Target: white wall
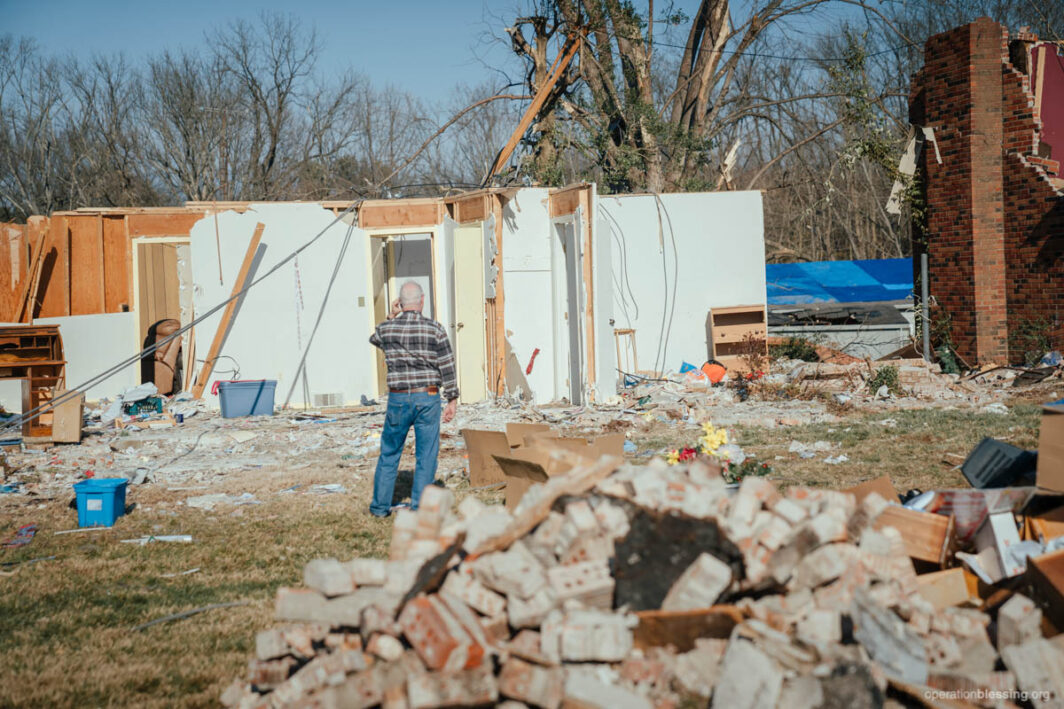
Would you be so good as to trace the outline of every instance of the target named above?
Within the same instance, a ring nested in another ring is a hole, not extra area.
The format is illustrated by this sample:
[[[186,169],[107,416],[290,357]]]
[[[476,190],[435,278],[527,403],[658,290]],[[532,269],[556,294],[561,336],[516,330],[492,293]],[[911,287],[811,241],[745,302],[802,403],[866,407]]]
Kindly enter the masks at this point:
[[[612,254],[613,250],[613,237],[608,222],[597,208],[598,196],[592,193],[592,271],[594,302],[593,307],[594,318],[596,379],[592,387],[596,400],[601,401],[617,394],[617,378],[616,343],[613,333],[615,326],[610,322],[614,319]]]
[[[598,221],[608,223],[612,239],[611,252],[615,328],[634,328],[640,370],[660,369],[676,371],[684,359],[698,366],[708,357],[705,322],[710,308],[766,303],[766,291],[762,199],[759,191],[597,197]]]
[[[191,229],[192,262],[197,317],[229,297],[257,222],[265,224],[261,243],[266,247],[253,277],[261,276],[328,226],[327,231],[314,244],[246,294],[220,353],[237,362],[241,379],[277,379],[277,406],[283,403],[294,380],[303,351],[307,346],[346,235],[351,228],[351,239],[308,354],[305,372],[312,403],[314,394],[339,392],[345,403],[358,403],[361,394],[372,395],[376,388],[375,351],[367,340],[372,331],[373,303],[370,291],[367,235],[361,230],[336,221],[333,212],[312,204],[251,204],[245,213],[225,212],[218,215],[223,281],[220,285],[214,219],[203,219]],[[204,360],[221,317],[222,310],[196,327],[197,359]],[[233,369],[233,361],[219,358],[212,380],[232,378],[232,374],[218,372]],[[304,405],[302,376],[295,386],[291,406]],[[217,407],[217,399],[208,395],[207,400]]]
[[[505,326],[514,366],[519,365],[520,381],[514,382],[518,377],[507,377],[510,390],[526,382],[535,402],[541,403],[555,399],[553,350],[554,346],[551,306],[552,280],[551,270],[553,229],[550,221],[548,204],[549,190],[541,188],[520,189],[503,207],[502,258]],[[530,375],[525,375],[525,370],[536,347],[540,349]],[[507,372],[515,370],[508,361]]]
[[[66,389],[77,387],[122,361],[138,353],[143,348],[139,336],[139,318],[137,312],[98,314],[34,319],[34,325],[59,325],[66,362]],[[136,386],[140,383],[140,361],[138,360],[86,390],[86,400],[93,401],[105,398],[113,398],[128,388]]]

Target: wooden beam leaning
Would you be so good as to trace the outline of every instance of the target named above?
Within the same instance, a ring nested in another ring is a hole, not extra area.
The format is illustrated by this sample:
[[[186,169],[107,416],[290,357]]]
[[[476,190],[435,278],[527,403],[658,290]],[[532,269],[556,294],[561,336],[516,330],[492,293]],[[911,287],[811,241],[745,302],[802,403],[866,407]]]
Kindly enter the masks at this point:
[[[40,269],[42,264],[43,250],[46,232],[43,228],[38,233],[33,249],[33,262],[27,270],[26,281],[21,290],[19,298],[19,308],[15,318],[15,322],[29,322],[32,318],[33,307],[32,302],[36,295],[35,283],[38,281]],[[28,310],[29,317],[24,320]]]
[[[201,398],[212,373],[214,364],[220,353],[220,350],[229,327],[239,299],[236,297],[243,289],[259,246],[265,225],[261,222],[257,224],[237,278],[234,284],[230,300],[227,304],[213,339],[206,359],[192,391],[193,398]]]
[[[496,158],[486,175],[482,184],[486,186],[502,166],[507,162],[523,136],[542,107],[553,88],[576,54],[580,46],[582,38],[580,34],[568,35],[566,42],[554,65],[551,72],[543,85],[538,91],[507,142]]]

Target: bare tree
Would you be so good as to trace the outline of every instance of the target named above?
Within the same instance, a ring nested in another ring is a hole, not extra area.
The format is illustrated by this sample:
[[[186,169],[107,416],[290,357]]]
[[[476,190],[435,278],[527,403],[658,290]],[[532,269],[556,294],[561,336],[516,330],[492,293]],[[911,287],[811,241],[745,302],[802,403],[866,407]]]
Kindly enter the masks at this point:
[[[59,62],[41,57],[30,39],[18,40],[9,35],[0,37],[0,208],[11,218],[26,219],[29,215],[46,213],[73,205],[71,171],[81,156],[71,154],[67,133],[67,108]]]

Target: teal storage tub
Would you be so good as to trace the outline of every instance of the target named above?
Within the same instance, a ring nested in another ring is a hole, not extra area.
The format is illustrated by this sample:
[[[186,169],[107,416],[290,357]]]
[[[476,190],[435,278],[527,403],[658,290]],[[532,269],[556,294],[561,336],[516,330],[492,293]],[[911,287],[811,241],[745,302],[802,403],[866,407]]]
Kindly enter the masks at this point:
[[[118,517],[122,516],[125,511],[126,490],[128,481],[123,478],[104,478],[102,479],[89,479],[74,484],[79,527],[113,526]]]
[[[221,381],[217,382],[222,416],[228,418],[262,415],[273,415],[277,380],[244,380],[242,381]]]

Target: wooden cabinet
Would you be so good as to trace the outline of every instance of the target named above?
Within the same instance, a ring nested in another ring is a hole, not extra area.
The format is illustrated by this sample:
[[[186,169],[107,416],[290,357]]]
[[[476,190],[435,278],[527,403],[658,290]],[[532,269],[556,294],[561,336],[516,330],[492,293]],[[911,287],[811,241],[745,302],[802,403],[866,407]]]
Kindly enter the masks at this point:
[[[65,363],[58,325],[45,326],[13,326],[0,328],[0,379],[23,379],[28,383],[24,386],[23,415],[51,401],[54,391],[65,387]],[[49,438],[52,433],[52,413],[44,413],[34,420],[23,422],[23,438]]]
[[[750,347],[748,335],[751,340],[760,342],[759,347],[767,358],[767,342],[766,305],[750,305],[711,309],[709,319],[709,335],[712,357],[731,371],[748,371],[749,367],[741,357]]]

